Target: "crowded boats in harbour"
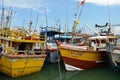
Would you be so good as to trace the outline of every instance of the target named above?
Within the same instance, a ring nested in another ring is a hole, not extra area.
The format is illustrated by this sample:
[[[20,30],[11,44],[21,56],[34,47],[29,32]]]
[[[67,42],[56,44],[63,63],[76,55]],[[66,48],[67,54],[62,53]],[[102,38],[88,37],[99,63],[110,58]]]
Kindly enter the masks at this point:
[[[77,71],[83,71],[90,70],[104,66],[109,64],[112,71],[120,71],[120,46],[118,43],[119,39],[119,35],[116,35],[112,30],[115,25],[112,25],[111,21],[110,20],[110,15],[108,15],[108,19],[109,18],[106,22],[104,21],[105,25],[99,25],[95,23],[94,24],[94,28],[92,25],[92,27],[85,23],[84,28],[87,27],[88,30],[93,32],[93,34],[92,34],[85,32],[83,28],[82,28],[78,29],[79,24],[82,16],[84,16],[84,10],[85,6],[89,6],[84,4],[88,3],[87,2],[87,0],[84,0],[76,1],[75,8],[74,18],[72,21],[73,24],[69,25],[71,26],[71,31],[68,27],[67,20],[64,29],[62,27],[59,19],[54,21],[54,26],[50,27],[49,24],[49,17],[47,17],[51,14],[48,14],[47,9],[44,9],[45,19],[45,27],[43,26],[39,26],[41,27],[37,28],[38,20],[38,14],[36,20],[36,24],[34,24],[32,19],[34,15],[33,14],[34,9],[29,10],[30,12],[30,19],[28,24],[27,25],[29,26],[24,26],[24,20],[22,26],[11,26],[12,18],[15,14],[17,12],[13,12],[13,8],[10,7],[5,14],[6,3],[7,5],[6,0],[1,0],[1,4],[0,6],[2,7],[1,11],[0,30],[0,72],[4,74],[13,78],[22,77],[22,76],[31,75],[40,72],[45,65],[47,63],[51,65],[58,64],[59,72],[60,74],[60,67],[61,62],[62,62],[66,72],[68,71],[72,72]],[[110,14],[109,9],[109,2],[107,5],[108,10],[108,14]],[[117,26],[120,26],[118,23]]]

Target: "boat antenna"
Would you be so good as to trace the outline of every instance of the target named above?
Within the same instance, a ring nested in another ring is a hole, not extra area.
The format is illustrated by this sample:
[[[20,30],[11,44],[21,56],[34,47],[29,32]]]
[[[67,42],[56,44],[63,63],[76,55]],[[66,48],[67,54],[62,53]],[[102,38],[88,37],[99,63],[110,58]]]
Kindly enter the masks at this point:
[[[4,26],[4,0],[2,0],[2,12],[1,21],[1,25],[0,29],[2,29]]]

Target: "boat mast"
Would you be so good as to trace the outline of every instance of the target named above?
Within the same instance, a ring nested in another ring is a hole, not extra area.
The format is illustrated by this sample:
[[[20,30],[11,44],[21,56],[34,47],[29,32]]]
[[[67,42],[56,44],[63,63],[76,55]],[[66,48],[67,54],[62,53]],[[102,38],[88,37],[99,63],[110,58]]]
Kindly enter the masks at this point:
[[[30,19],[29,28],[30,34],[32,31],[31,32],[32,22],[32,8],[30,14]]]
[[[107,4],[108,14],[108,23],[109,21],[108,25],[110,33],[109,31],[110,34],[111,32],[111,22],[110,15],[110,11],[109,0],[107,0]]]
[[[45,12],[46,22],[46,30],[45,34],[46,38],[46,44],[47,42],[47,33],[48,29],[47,31],[48,27],[48,23],[47,14],[47,12],[45,8]],[[47,48],[47,43],[46,46]]]
[[[13,10],[11,7],[10,13],[9,20],[10,18],[9,23],[9,27],[11,27],[12,17],[14,14],[15,16],[16,11],[15,10],[13,14]]]
[[[2,13],[1,20],[1,24],[0,28],[1,30],[4,26],[4,0],[2,0]]]
[[[39,15],[37,15],[36,21],[35,30],[36,32],[37,22],[38,24],[38,19]]]
[[[77,19],[78,18],[76,18],[79,6],[78,2],[76,5],[76,10],[74,16],[74,23],[72,29],[72,34],[71,45],[73,43],[73,39],[75,34],[75,29],[77,25],[76,23]]]
[[[74,23],[72,29],[72,34],[71,45],[73,42],[74,36],[76,32],[76,28],[79,23],[79,20],[83,10],[85,4],[85,0],[83,0],[81,3],[82,7],[79,13],[79,16],[77,18],[78,13],[77,15],[79,7],[80,4],[78,3],[77,2],[76,9],[74,16]]]
[[[68,0],[65,2],[67,3],[66,6],[66,21],[65,28],[65,32],[68,32]]]
[[[65,34],[63,35],[67,36],[68,30],[68,0],[66,2],[66,17],[65,30]],[[67,41],[67,39],[65,39],[65,44]]]
[[[9,26],[10,24],[11,12],[11,6],[8,11],[8,13],[6,17],[6,21],[5,28],[11,27]]]

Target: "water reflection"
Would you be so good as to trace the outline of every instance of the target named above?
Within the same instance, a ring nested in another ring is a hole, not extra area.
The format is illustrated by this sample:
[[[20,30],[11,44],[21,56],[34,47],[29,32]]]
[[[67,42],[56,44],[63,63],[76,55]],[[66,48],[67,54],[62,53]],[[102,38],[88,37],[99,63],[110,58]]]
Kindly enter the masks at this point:
[[[45,63],[41,71],[41,72],[30,74],[32,75],[22,76],[24,77],[12,78],[7,76],[1,73],[0,74],[0,80],[119,80],[120,78],[120,72],[116,72],[112,71],[108,65],[106,66],[101,67],[89,70],[79,71],[70,72],[66,71],[64,65],[62,61],[59,65],[56,63],[52,64],[48,63]]]
[[[65,75],[64,74],[62,80],[68,80],[77,75],[80,71],[76,71],[72,72],[66,72],[64,73]]]

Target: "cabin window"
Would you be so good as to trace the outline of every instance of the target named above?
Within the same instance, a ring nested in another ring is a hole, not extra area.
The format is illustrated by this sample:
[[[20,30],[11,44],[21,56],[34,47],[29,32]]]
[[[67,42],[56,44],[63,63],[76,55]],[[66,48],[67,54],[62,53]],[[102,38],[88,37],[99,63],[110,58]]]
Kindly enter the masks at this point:
[[[101,42],[98,40],[96,40],[96,43],[99,44]]]
[[[18,50],[20,51],[19,54],[24,54],[25,47],[25,43],[20,43]]]
[[[92,40],[90,41],[95,43],[95,40]]]
[[[109,42],[114,42],[114,39],[109,39]]]
[[[10,46],[10,42],[9,41],[8,46]]]
[[[110,40],[109,38],[109,42],[112,42],[111,38]]]
[[[106,43],[106,40],[101,40],[101,43]]]

